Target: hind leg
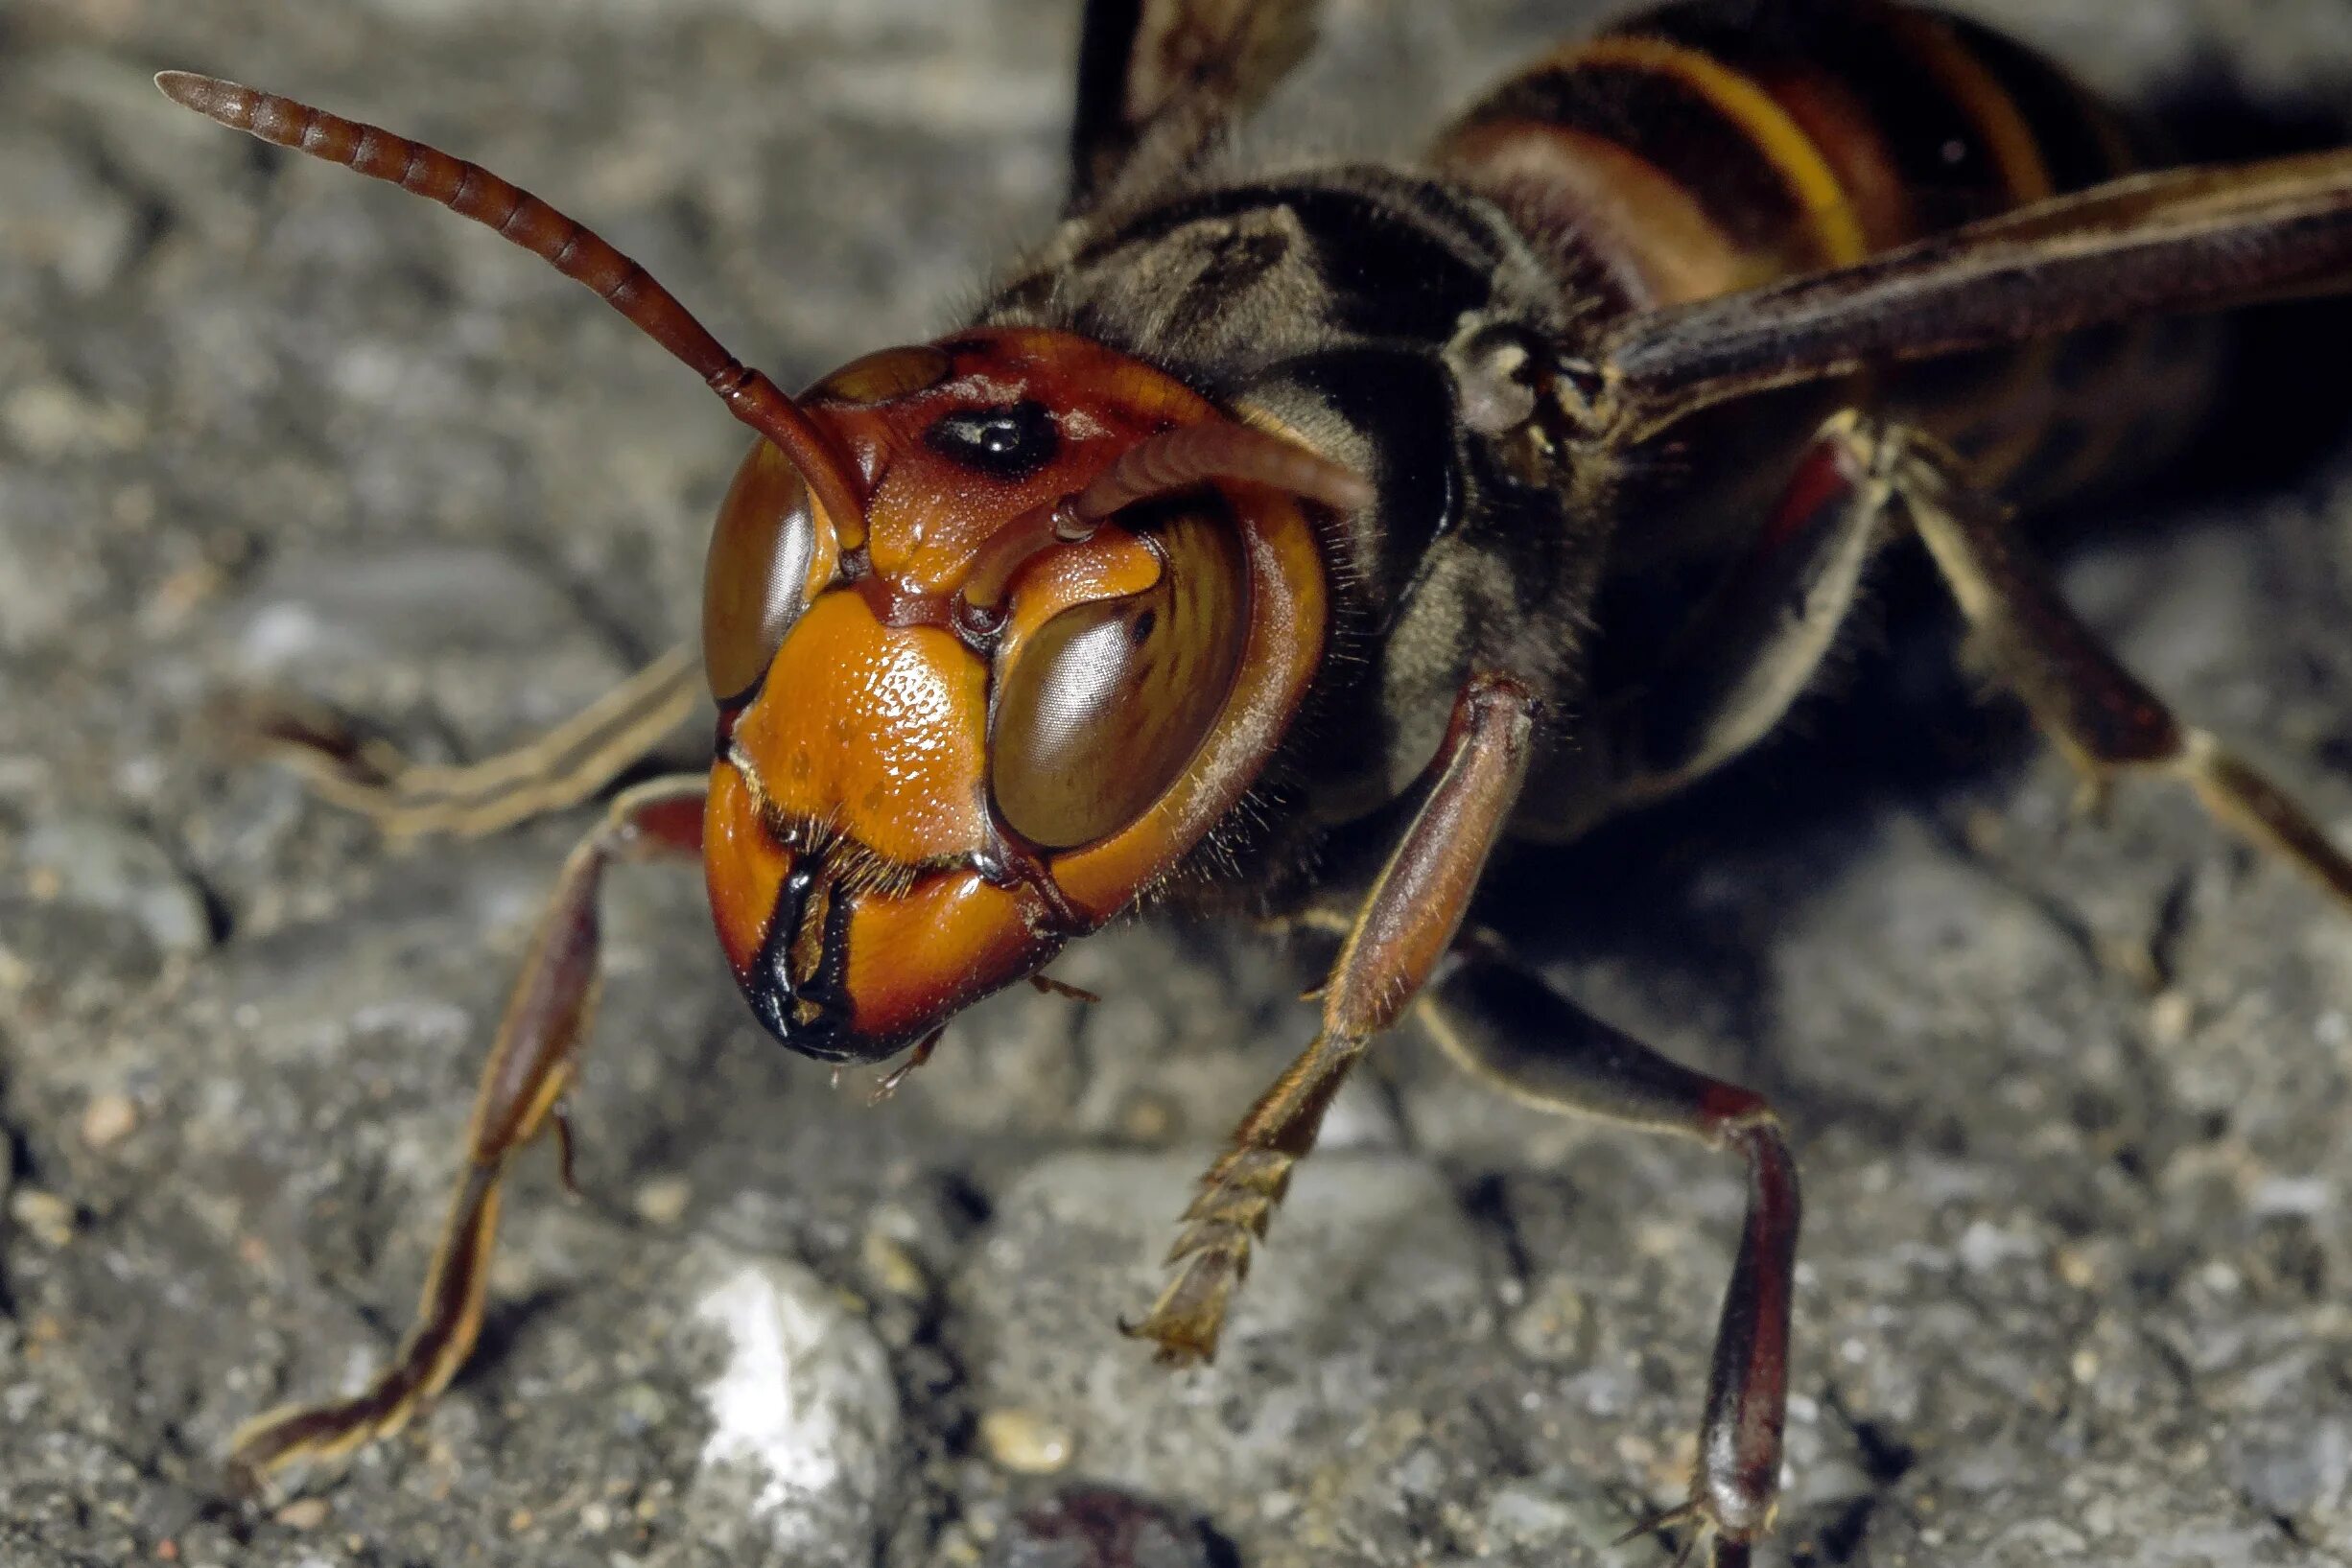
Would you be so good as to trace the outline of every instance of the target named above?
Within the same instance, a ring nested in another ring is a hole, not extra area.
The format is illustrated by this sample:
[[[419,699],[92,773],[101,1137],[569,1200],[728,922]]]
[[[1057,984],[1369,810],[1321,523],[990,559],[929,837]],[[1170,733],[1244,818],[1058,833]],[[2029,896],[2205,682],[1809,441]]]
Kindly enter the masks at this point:
[[[1966,484],[1956,458],[1930,438],[1899,427],[1876,431],[1856,422],[1844,435],[1854,457],[1886,474],[1994,668],[2029,709],[2042,732],[2080,772],[2094,798],[2124,774],[2151,774],[2186,784],[2220,823],[2316,881],[2340,903],[2352,910],[2352,862],[2299,804],[2208,733],[2184,722],[2127,670],[2069,607],[2019,542],[1999,503]]]
[[[582,802],[647,755],[693,712],[699,699],[696,657],[684,646],[673,648],[565,722],[506,752],[461,766],[412,765],[388,745],[359,741],[336,715],[303,705],[270,702],[239,716],[268,754],[294,768],[321,799],[368,818],[392,838],[438,833],[472,838]]]

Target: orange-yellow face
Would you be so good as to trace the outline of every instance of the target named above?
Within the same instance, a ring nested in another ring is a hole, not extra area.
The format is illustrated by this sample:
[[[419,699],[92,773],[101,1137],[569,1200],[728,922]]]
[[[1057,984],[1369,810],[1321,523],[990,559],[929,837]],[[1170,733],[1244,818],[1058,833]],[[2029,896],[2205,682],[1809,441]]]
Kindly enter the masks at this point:
[[[855,361],[798,401],[847,459],[865,503],[861,518],[828,517],[780,451],[763,440],[746,458],[721,510],[706,573],[705,664],[722,716],[704,831],[710,895],[721,942],[756,1013],[785,1044],[827,1060],[874,1060],[925,1034],[974,998],[1039,970],[1066,940],[1097,927],[1175,865],[1239,798],[1278,742],[1321,654],[1325,611],[1321,560],[1299,502],[1265,485],[1219,480],[1075,526],[1068,502],[1145,438],[1226,417],[1174,380],[1090,341],[1056,332],[990,329]]]

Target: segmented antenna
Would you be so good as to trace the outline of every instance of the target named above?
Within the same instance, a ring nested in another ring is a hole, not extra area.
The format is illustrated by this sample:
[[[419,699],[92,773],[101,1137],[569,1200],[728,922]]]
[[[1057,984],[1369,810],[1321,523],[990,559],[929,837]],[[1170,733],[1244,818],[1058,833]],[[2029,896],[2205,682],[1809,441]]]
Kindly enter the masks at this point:
[[[1217,480],[1259,483],[1348,513],[1364,509],[1376,498],[1373,485],[1361,476],[1290,440],[1229,420],[1182,427],[1145,439],[1128,450],[1072,500],[1072,508],[1079,519],[1097,522],[1133,503]]]
[[[863,543],[864,507],[852,471],[824,432],[762,372],[741,364],[645,269],[576,221],[483,168],[375,127],[344,119],[301,103],[217,79],[169,70],[154,79],[167,98],[223,126],[395,184],[498,232],[588,288],[706,381],[738,418],[776,445],[802,474],[846,549]]]
[[[1376,488],[1359,475],[1287,439],[1226,419],[1163,432],[1134,444],[1081,491],[1031,509],[996,533],[977,554],[957,596],[959,624],[977,635],[991,634],[1000,622],[1000,606],[1014,575],[1026,561],[1055,543],[1076,543],[1091,537],[1102,523],[1128,506],[1220,480],[1262,484],[1343,512],[1362,511],[1376,500]]]

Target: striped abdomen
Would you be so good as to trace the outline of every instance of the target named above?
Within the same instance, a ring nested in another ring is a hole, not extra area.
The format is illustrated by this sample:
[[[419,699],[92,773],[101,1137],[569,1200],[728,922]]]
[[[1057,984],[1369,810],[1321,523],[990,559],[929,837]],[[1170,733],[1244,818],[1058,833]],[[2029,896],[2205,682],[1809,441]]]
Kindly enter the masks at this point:
[[[1452,128],[1439,147],[1440,166],[1498,200],[1602,312],[1643,309],[1750,288],[1799,272],[1843,265],[1948,227],[2108,179],[2144,164],[2155,151],[2110,110],[2033,53],[1970,22],[1881,0],[1683,0],[1637,14],[1603,36],[1565,48],[1498,88]],[[1858,394],[1932,429],[1972,459],[1982,480],[2026,501],[2067,492],[2172,447],[2209,395],[2214,337],[2199,324],[2156,323],[1940,363]]]

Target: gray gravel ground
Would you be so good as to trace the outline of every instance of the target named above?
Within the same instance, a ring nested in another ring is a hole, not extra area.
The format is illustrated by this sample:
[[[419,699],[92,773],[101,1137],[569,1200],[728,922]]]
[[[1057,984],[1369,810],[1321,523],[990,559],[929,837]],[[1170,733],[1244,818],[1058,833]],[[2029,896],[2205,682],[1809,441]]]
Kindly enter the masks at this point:
[[[463,150],[597,222],[783,381],[943,325],[1053,200],[1075,6],[1057,0],[394,0],[293,9],[252,0],[25,0],[0,12],[0,1558],[11,1563],[1379,1565],[1655,1563],[1658,1548],[1604,1543],[1680,1487],[1740,1192],[1708,1155],[1499,1106],[1405,1038],[1384,1047],[1300,1181],[1215,1369],[1169,1376],[1120,1339],[1204,1152],[1309,1030],[1290,969],[1246,937],[1145,926],[1087,944],[1057,971],[1102,1004],[1014,994],[976,1011],[886,1111],[763,1042],[723,976],[692,876],[630,870],[610,890],[608,999],[577,1106],[587,1200],[568,1204],[542,1159],[518,1183],[483,1352],[429,1418],[310,1496],[248,1524],[203,1508],[228,1431],[262,1404],[354,1380],[395,1340],[430,1250],[475,1064],[574,819],[458,851],[391,851],[279,775],[222,759],[207,704],[271,684],[341,705],[423,755],[477,755],[566,713],[690,624],[704,528],[741,441],[704,392],[573,289],[456,220],[170,110],[146,77],[179,64],[274,84]],[[1798,1129],[1809,1195],[1785,1524],[1770,1558],[1808,1563],[2294,1564],[2352,1561],[2352,920],[2220,837],[2170,792],[2127,789],[2105,831],[2068,826],[2069,780],[2003,715],[1969,717],[1926,612],[1794,741],[1682,810],[1521,880],[1578,995],[1685,1057],[1768,1088]],[[2339,441],[2156,503],[2072,553],[2068,585],[2149,677],[2269,760],[2352,837],[2352,449]],[[2352,10],[2338,0],[1976,0],[2128,95],[2340,138],[2352,94]],[[1290,115],[1329,139],[1402,136],[1498,64],[1591,9],[1573,0],[1348,1]],[[2301,396],[2342,405],[2335,350],[2306,358]]]

